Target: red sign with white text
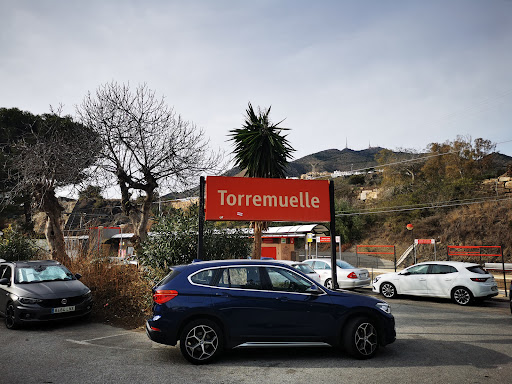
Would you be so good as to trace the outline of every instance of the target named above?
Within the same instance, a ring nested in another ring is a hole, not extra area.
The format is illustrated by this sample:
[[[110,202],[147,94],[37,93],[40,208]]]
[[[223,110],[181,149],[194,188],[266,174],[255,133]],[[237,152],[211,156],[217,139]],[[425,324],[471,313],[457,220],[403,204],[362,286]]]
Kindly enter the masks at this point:
[[[415,243],[418,244],[435,244],[435,239],[415,239]]]
[[[263,221],[288,221],[311,222],[326,222],[330,220],[329,182],[325,180],[306,180],[236,177],[209,176],[206,180],[206,220]]]

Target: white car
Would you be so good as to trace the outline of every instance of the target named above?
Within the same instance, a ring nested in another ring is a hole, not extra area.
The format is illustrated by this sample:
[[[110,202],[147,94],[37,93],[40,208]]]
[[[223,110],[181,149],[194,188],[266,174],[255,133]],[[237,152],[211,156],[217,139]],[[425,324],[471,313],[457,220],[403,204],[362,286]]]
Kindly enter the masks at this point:
[[[336,269],[338,284],[339,288],[350,289],[362,287],[370,285],[371,281],[369,273],[367,269],[359,269],[344,261],[340,260],[336,260],[337,271]],[[332,278],[331,259],[308,259],[303,262],[309,265],[320,275],[322,284],[329,289],[333,289]]]
[[[295,261],[281,260],[277,260],[275,261],[289,265],[298,270],[317,283],[321,285],[322,285],[322,281],[320,276],[319,273],[315,272],[309,265],[303,262]]]
[[[474,263],[443,261],[434,261],[419,263],[407,268],[400,272],[388,273],[377,276],[373,282],[373,292],[380,293],[387,298],[393,298],[400,294],[446,298],[450,298],[456,303],[462,305],[468,305],[475,299],[484,299],[498,295],[498,288],[494,277],[479,265]]]

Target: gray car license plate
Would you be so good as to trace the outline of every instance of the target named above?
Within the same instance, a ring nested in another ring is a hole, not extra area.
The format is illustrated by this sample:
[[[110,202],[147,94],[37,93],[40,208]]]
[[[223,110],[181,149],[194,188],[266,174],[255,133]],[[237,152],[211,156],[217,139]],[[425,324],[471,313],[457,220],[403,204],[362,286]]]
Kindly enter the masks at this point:
[[[63,313],[75,311],[75,306],[68,306],[64,307],[52,308],[52,313]]]

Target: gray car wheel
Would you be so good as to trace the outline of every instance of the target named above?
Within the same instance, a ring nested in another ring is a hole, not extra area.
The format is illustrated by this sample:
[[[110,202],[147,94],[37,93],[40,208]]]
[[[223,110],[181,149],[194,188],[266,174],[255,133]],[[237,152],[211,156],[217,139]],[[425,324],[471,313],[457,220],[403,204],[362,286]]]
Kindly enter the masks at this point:
[[[460,305],[468,305],[473,301],[473,297],[471,293],[467,288],[461,287],[456,287],[452,292],[452,298],[454,302]]]
[[[207,319],[199,319],[191,322],[182,330],[180,341],[180,348],[183,355],[189,362],[197,365],[210,363],[219,356],[223,348],[223,337],[222,332],[216,323]]]
[[[17,329],[19,326],[18,322],[16,318],[15,309],[13,304],[9,303],[6,308],[5,315],[5,324],[6,328],[11,329]]]

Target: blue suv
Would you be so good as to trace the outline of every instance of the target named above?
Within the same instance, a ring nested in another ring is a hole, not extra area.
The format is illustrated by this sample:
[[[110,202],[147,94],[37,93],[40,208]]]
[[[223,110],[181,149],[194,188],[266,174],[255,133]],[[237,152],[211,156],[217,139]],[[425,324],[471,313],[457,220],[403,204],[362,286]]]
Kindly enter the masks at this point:
[[[332,291],[320,286],[297,270],[281,263],[263,260],[223,260],[200,262],[173,267],[170,274],[153,288],[153,317],[146,322],[146,331],[150,339],[156,342],[174,346],[179,341],[181,351],[184,357],[193,364],[204,364],[213,361],[227,348],[259,346],[296,346],[327,345],[344,348],[346,352],[358,359],[366,359],[375,355],[379,346],[384,346],[395,341],[395,322],[387,303],[372,297],[341,291]]]

